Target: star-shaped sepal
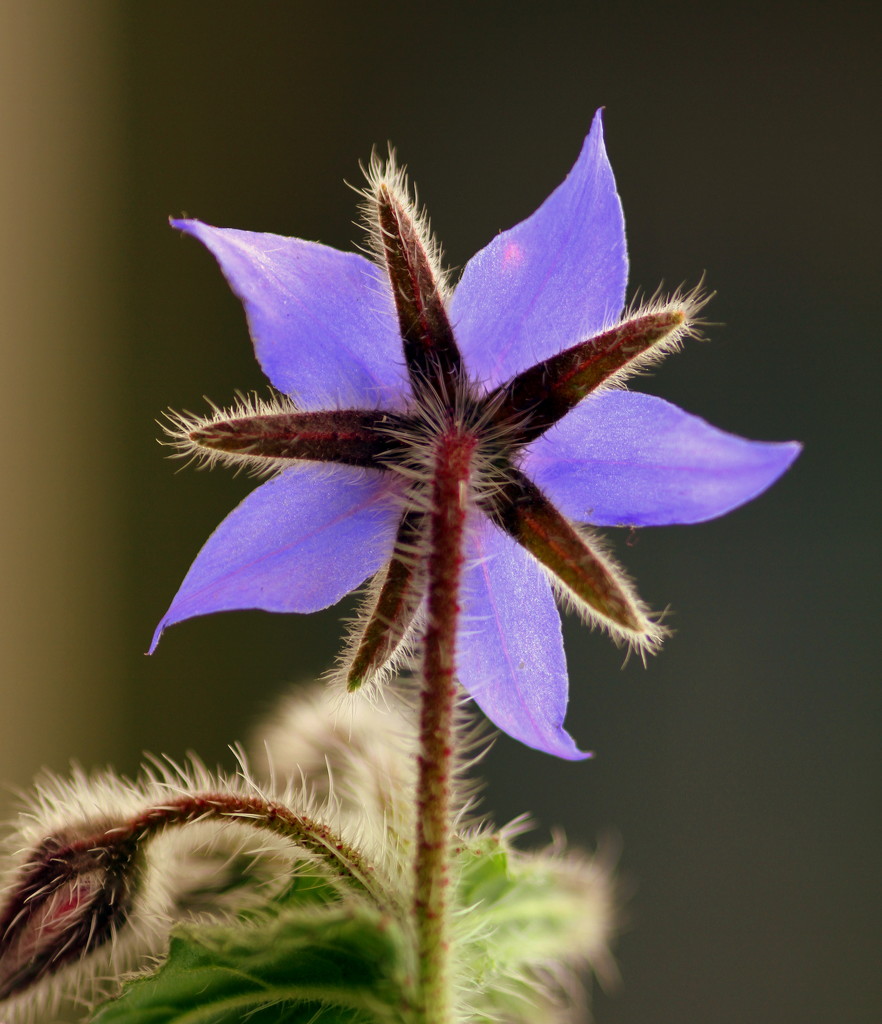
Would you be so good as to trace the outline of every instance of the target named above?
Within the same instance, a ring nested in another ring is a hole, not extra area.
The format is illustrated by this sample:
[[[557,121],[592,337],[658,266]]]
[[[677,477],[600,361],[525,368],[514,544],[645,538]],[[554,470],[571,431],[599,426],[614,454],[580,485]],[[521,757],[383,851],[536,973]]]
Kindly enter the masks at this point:
[[[697,302],[694,296],[633,316],[522,371],[490,392],[469,377],[446,311],[446,281],[436,264],[437,247],[424,234],[423,220],[415,215],[400,173],[393,165],[384,172],[374,165],[366,198],[374,247],[388,277],[411,393],[397,408],[300,411],[281,397],[275,405],[222,411],[201,422],[180,420],[176,437],[184,448],[269,470],[304,462],[324,462],[376,471],[395,480],[402,507],[387,562],[374,579],[359,629],[350,641],[343,671],[350,690],[379,678],[406,649],[404,644],[433,585],[426,572],[429,521],[433,512],[433,478],[438,441],[453,433],[470,441],[475,453],[462,484],[468,503],[527,551],[552,576],[559,590],[593,621],[606,625],[613,635],[645,649],[653,649],[663,635],[613,561],[518,468],[522,452],[595,390],[673,347],[692,325]]]
[[[791,464],[800,446],[751,442],[722,432],[660,399],[620,389],[625,378],[677,348],[694,331],[702,296],[694,291],[621,313],[627,274],[623,220],[598,115],[571,174],[528,219],[499,235],[470,260],[454,290],[442,269],[440,253],[395,161],[371,163],[363,210],[374,261],[299,240],[177,221],[211,250],[245,307],[257,355],[278,396],[272,400],[175,420],[171,431],[182,452],[275,474],[224,521],[200,553],[157,630],[191,616],[235,608],[306,612],[328,606],[370,577],[361,615],[342,661],[341,674],[350,690],[380,682],[410,649],[412,638],[427,639],[442,590],[451,606],[456,636],[447,638],[461,683],[497,725],[524,742],[564,757],[582,756],[562,727],[568,680],[553,593],[641,653],[656,650],[665,633],[588,526],[637,526],[698,522],[723,514],[760,493]],[[462,528],[461,542],[451,548],[436,525],[443,520]]]

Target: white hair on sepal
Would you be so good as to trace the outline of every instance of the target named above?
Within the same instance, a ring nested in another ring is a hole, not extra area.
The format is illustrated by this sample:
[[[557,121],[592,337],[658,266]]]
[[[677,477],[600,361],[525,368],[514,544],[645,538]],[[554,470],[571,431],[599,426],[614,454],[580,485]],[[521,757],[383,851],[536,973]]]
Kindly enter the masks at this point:
[[[699,315],[715,296],[716,292],[707,289],[704,272],[695,285],[689,287],[683,282],[670,293],[666,293],[663,281],[646,299],[641,291],[636,292],[620,316],[603,328],[608,329],[615,325],[640,316],[666,312],[679,311],[683,313],[684,321],[682,337],[691,337],[697,340],[706,340],[703,332],[703,328],[716,325]]]
[[[406,165],[399,165],[394,147],[389,142],[385,159],[374,149],[367,165],[359,165],[368,183],[363,187],[350,186],[362,198],[360,226],[366,231],[367,245],[358,247],[368,255],[384,270],[386,266],[385,246],[378,216],[380,189],[386,189],[394,202],[410,221],[428,260],[439,293],[446,302],[450,296],[449,272],[445,269],[443,251],[432,230],[430,220],[425,208],[421,207],[417,190],[408,180]]]
[[[170,457],[184,460],[184,468],[194,463],[198,470],[220,466],[233,468],[238,473],[244,471],[255,477],[270,476],[291,466],[294,460],[251,455],[247,453],[229,452],[204,446],[191,439],[193,433],[229,420],[293,413],[299,411],[292,399],[275,390],[265,399],[256,393],[236,393],[235,403],[224,408],[206,397],[211,410],[209,414],[196,414],[189,411],[167,410],[164,414],[165,420],[157,421],[167,437],[158,443],[173,449]]]
[[[689,289],[682,285],[667,297],[663,292],[662,285],[646,300],[638,294],[633,298],[619,318],[605,325],[599,333],[603,333],[629,321],[654,314],[680,312],[683,316],[683,322],[672,329],[668,335],[637,356],[602,382],[592,393],[596,394],[608,389],[625,388],[630,377],[644,375],[669,355],[679,352],[687,339],[706,341],[703,328],[711,324],[698,315],[716,294],[706,290],[703,274],[697,284]]]
[[[219,465],[232,467],[237,474],[246,470],[252,478],[265,479],[285,473],[308,472],[311,479],[346,476],[350,479],[360,478],[377,471],[372,468],[315,459],[281,458],[229,452],[203,446],[192,440],[190,436],[193,432],[231,419],[254,416],[284,414],[300,411],[290,399],[276,392],[268,400],[255,395],[239,395],[237,404],[224,409],[209,401],[213,411],[209,416],[170,410],[165,413],[167,423],[159,421],[169,439],[160,443],[174,449],[171,457],[186,460],[182,469],[195,462],[197,469],[209,469]],[[400,508],[408,503],[400,488],[388,487],[382,496],[378,496],[374,511],[381,515],[386,507]]]
[[[415,643],[424,626],[425,557],[426,551],[425,525],[418,514],[429,511],[427,502],[418,496],[419,487],[398,480],[392,498],[399,510],[407,513],[401,519],[390,559],[359,590],[355,612],[343,620],[347,628],[342,649],[337,657],[335,666],[322,676],[330,687],[339,690],[341,705],[350,689],[351,674],[367,630],[378,613],[380,598],[394,564],[404,565],[410,574],[404,590],[399,592],[399,600],[403,602],[404,612],[399,621],[383,620],[387,630],[388,649],[380,661],[373,661],[355,688],[370,701],[382,700],[387,684],[403,672],[414,669]]]
[[[638,630],[628,629],[604,615],[578,595],[563,581],[542,563],[536,560],[551,584],[556,598],[565,611],[574,613],[592,629],[598,628],[606,632],[617,646],[626,646],[629,650],[625,661],[633,652],[637,653],[645,665],[647,656],[658,653],[665,639],[671,635],[671,630],[661,622],[666,612],[653,613],[638,595],[633,581],[610,552],[610,544],[592,528],[581,523],[569,521],[593,554],[610,575],[627,598],[630,608],[640,625]]]
[[[494,456],[518,430],[527,417],[496,424],[492,420],[505,398],[501,392],[492,399],[476,405],[470,391],[473,385],[463,379],[462,390],[456,395],[452,413],[441,397],[426,388],[420,402],[408,410],[411,417],[410,422],[395,422],[378,429],[404,447],[404,451],[386,460],[385,468],[402,478],[408,486],[404,505],[412,510],[428,514],[434,510],[432,493],[439,438],[449,429],[451,421],[478,437],[480,441],[473,455],[473,470],[469,482],[469,503],[474,506],[490,498],[510,481],[509,471],[499,465]]]
[[[370,673],[356,690],[362,699],[374,704],[384,701],[388,685],[404,672],[414,669],[418,638],[424,626],[424,611],[422,598],[419,604],[403,630],[390,623],[390,628],[395,630],[394,643],[382,662],[371,669]],[[324,675],[325,682],[334,690],[338,690],[341,707],[347,702],[349,673],[360,647],[364,631],[371,619],[386,576],[385,572],[379,572],[369,581],[361,594],[356,612],[345,620],[347,630],[342,649],[336,658],[336,665]]]

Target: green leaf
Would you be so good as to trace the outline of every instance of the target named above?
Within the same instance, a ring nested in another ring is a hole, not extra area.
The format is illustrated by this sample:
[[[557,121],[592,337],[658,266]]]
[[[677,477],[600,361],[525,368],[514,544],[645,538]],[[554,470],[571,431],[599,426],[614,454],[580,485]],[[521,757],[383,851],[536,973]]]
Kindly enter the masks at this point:
[[[406,1021],[408,1005],[404,948],[396,924],[376,911],[359,905],[293,911],[287,907],[274,916],[226,926],[190,926],[174,932],[167,961],[154,974],[129,982],[120,998],[100,1009],[93,1024],[275,1024],[371,1024]]]
[[[467,907],[477,904],[493,904],[514,886],[509,871],[509,854],[501,839],[494,835],[482,835],[472,840],[458,851],[457,862],[460,871],[457,894],[459,902]]]
[[[504,836],[484,834],[468,840],[457,852],[458,881],[457,894],[459,905],[467,911],[456,918],[456,937],[459,959],[467,974],[473,1024],[502,1020],[538,1024],[559,1020],[558,1001],[567,994],[556,985],[556,978],[566,978],[565,969],[577,971],[605,954],[612,918],[612,893],[606,867],[589,859],[550,853],[523,854],[510,848]],[[546,970],[550,964],[558,965],[559,974]]]
[[[271,900],[270,909],[274,907],[291,909],[324,905],[340,906],[340,889],[323,874],[310,874],[302,870],[293,876],[287,886]],[[265,912],[261,910],[259,914],[265,917]]]

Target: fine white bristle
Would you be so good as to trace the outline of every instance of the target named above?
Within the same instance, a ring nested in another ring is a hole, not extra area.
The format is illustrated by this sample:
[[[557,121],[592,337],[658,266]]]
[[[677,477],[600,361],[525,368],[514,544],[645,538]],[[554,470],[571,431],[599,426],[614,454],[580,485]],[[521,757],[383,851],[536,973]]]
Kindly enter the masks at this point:
[[[227,452],[204,446],[193,440],[192,434],[223,422],[235,419],[291,413],[298,411],[291,399],[275,391],[269,397],[263,398],[256,394],[238,394],[233,405],[226,407],[219,406],[206,398],[211,408],[210,413],[201,415],[185,411],[168,410],[163,421],[159,421],[167,437],[161,443],[173,449],[171,457],[185,460],[185,465],[195,464],[198,469],[226,466],[233,468],[236,472],[249,471],[251,475],[259,477],[271,475],[291,465],[291,461],[239,452]]]
[[[715,293],[706,291],[703,276],[694,287],[687,289],[681,286],[669,296],[665,296],[659,288],[647,301],[636,295],[618,320],[605,326],[604,330],[610,329],[621,323],[653,314],[679,312],[683,314],[683,322],[672,330],[667,336],[636,357],[604,381],[595,393],[611,388],[623,388],[630,377],[645,374],[669,355],[679,352],[687,339],[703,340],[702,328],[708,324],[699,315]]]
[[[446,300],[451,292],[448,273],[445,269],[442,249],[432,231],[428,215],[420,204],[417,189],[408,182],[406,166],[398,164],[395,149],[390,144],[385,161],[375,149],[367,166],[360,165],[367,181],[364,187],[354,189],[362,199],[360,206],[361,223],[367,234],[366,252],[373,258],[379,267],[384,268],[386,258],[382,232],[378,217],[378,204],[381,190],[386,189],[392,201],[413,225],[416,234],[425,252],[440,294]]]
[[[583,524],[573,523],[574,527],[582,537],[594,556],[604,567],[627,599],[632,614],[638,622],[638,628],[630,629],[602,614],[574,592],[555,575],[543,567],[559,602],[566,611],[575,613],[588,626],[605,631],[617,645],[627,647],[629,653],[636,652],[645,665],[647,656],[658,652],[671,631],[662,622],[663,614],[652,613],[639,596],[632,580],[609,551],[609,544],[593,529]]]

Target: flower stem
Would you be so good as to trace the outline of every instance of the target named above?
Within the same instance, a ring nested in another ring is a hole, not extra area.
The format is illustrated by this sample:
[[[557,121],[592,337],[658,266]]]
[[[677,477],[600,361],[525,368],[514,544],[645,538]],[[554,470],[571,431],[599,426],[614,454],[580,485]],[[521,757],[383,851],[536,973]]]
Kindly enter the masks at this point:
[[[322,865],[343,896],[355,890],[368,896],[385,912],[398,913],[397,901],[359,853],[328,826],[263,797],[219,791],[187,793],[149,806],[117,825],[96,822],[48,836],[39,843],[22,866],[19,877],[10,883],[4,905],[0,910],[0,1002],[23,991],[39,979],[115,938],[129,917],[139,879],[144,849],[152,838],[172,827],[183,827],[198,821],[237,822],[246,827],[274,832]]]
[[[449,868],[452,831],[452,778],[454,767],[455,648],[467,507],[465,502],[475,438],[452,427],[437,440],[431,500],[428,567],[428,602],[421,701],[419,768],[417,790],[417,828],[415,916],[418,935],[420,1004],[422,1024],[449,1024],[451,996],[449,944]]]

